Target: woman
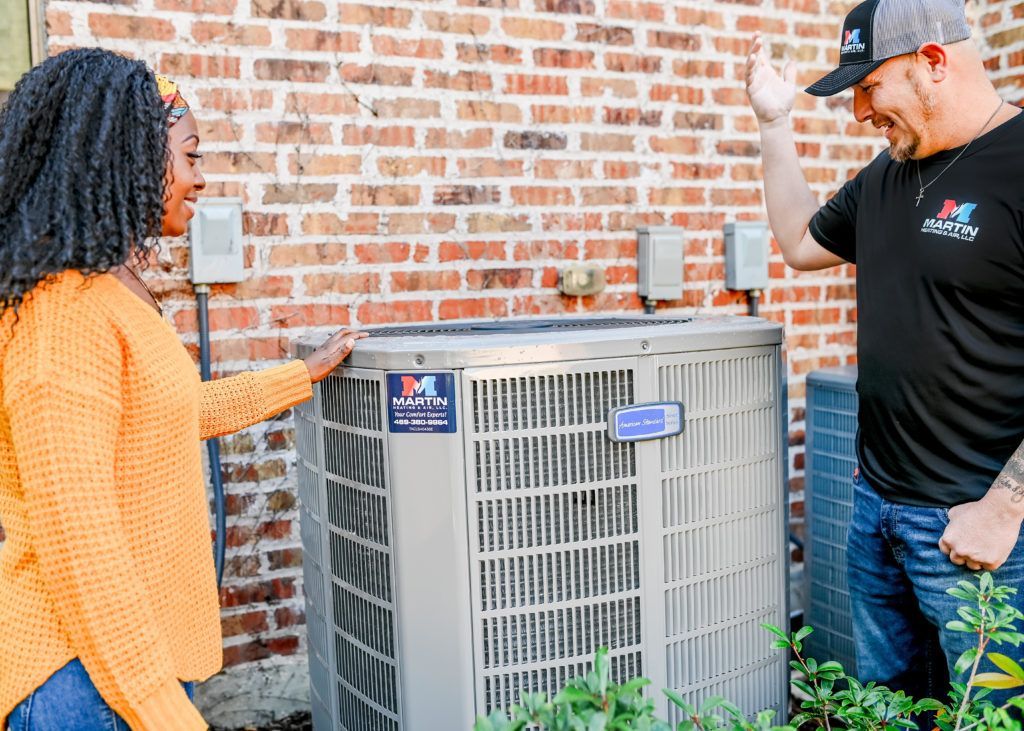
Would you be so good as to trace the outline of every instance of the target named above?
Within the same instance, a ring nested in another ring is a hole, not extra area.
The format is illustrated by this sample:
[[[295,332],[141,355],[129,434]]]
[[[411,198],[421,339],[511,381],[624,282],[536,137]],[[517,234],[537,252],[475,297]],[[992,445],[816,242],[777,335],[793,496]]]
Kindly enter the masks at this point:
[[[346,357],[362,334],[342,330],[306,360],[205,384],[135,268],[147,260],[159,236],[183,235],[203,186],[196,121],[172,82],[154,77],[144,64],[96,49],[79,49],[50,58],[24,76],[0,113],[0,326],[0,513],[8,540],[0,552],[0,728],[31,731],[125,728],[182,731],[208,727],[191,702],[191,684],[217,673],[222,663],[219,607],[209,540],[209,517],[197,441],[239,430],[310,398],[312,383],[321,380]]]

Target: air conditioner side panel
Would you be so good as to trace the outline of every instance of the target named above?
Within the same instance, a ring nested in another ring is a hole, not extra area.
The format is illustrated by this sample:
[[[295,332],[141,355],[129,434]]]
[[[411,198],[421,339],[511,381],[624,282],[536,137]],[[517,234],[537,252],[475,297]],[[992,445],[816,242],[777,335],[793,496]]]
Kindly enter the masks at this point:
[[[403,716],[398,580],[398,547],[387,437],[383,373],[370,369],[344,368],[336,370],[315,387],[313,402],[297,408],[300,491],[310,643],[310,664],[316,731],[404,731]],[[304,476],[312,465],[312,481]]]
[[[334,686],[334,649],[331,614],[327,596],[330,590],[331,579],[326,546],[327,518],[324,502],[325,486],[323,470],[322,409],[320,385],[315,385],[312,399],[294,407],[297,459],[296,463],[300,519],[300,531],[303,548],[303,582],[307,636],[307,647],[311,686],[311,712],[315,731],[332,731],[337,713],[337,692]]]
[[[665,605],[664,647],[668,686],[696,705],[711,694],[727,697],[749,714],[770,707],[785,716],[787,694],[785,654],[771,648],[771,637],[759,626],[763,623],[788,626],[787,491],[783,481],[783,449],[778,346],[761,346],[656,357],[659,398],[685,404],[684,433],[660,441],[661,524],[658,529],[663,551],[662,589]],[[673,723],[682,719],[673,707],[668,716]]]

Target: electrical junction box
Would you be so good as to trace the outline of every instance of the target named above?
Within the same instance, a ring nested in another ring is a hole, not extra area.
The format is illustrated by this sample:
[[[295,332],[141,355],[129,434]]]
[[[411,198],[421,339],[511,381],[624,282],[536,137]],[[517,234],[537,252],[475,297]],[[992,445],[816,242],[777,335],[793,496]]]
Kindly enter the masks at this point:
[[[660,226],[638,228],[638,263],[639,293],[641,298],[649,300],[677,300],[682,298],[683,284],[683,263],[684,229],[677,227]]]
[[[768,258],[770,252],[767,223],[759,221],[727,223],[725,227],[726,287],[732,290],[757,290],[766,289],[769,283]]]
[[[189,235],[190,245],[190,278],[193,284],[207,284],[241,282],[244,278],[244,269],[242,227],[242,202],[240,198],[210,198],[199,201],[195,215],[190,223]]]
[[[587,296],[596,294],[604,290],[606,283],[606,277],[604,269],[598,265],[584,263],[567,267],[559,273],[559,290],[564,294],[572,296]]]

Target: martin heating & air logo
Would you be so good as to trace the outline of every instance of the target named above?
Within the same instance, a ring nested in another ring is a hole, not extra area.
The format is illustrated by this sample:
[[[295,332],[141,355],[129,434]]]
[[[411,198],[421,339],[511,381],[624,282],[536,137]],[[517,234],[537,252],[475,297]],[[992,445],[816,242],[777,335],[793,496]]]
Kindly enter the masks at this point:
[[[397,395],[397,389],[391,393],[392,406],[403,408],[418,406],[440,407],[447,406],[450,398],[446,388],[439,381],[439,377],[435,375],[426,375],[418,377],[410,375],[401,375],[401,395]]]
[[[419,378],[411,376],[402,376],[402,397],[406,398],[414,396],[423,396],[436,397],[436,376],[426,376]]]
[[[841,48],[841,54],[854,53],[860,53],[864,51],[866,47],[864,43],[861,42],[860,37],[861,29],[857,28],[844,31],[843,40]]]
[[[972,215],[979,204],[968,202],[958,202],[951,199],[946,199],[940,211],[932,218],[926,218],[922,226],[921,232],[944,236],[964,241],[974,241],[979,233],[980,227],[970,225]]]

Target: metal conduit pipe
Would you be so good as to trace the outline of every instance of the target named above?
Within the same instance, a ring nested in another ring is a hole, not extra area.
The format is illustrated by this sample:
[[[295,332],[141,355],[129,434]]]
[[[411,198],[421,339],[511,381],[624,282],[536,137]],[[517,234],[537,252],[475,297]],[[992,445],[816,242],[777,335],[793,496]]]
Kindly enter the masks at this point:
[[[206,441],[209,459],[212,485],[214,494],[215,526],[215,543],[214,550],[215,566],[218,588],[222,584],[225,554],[226,512],[220,458],[219,439],[214,437]],[[201,377],[203,381],[211,381],[211,358],[210,354],[208,305],[209,285],[197,284],[195,288],[198,312]]]

